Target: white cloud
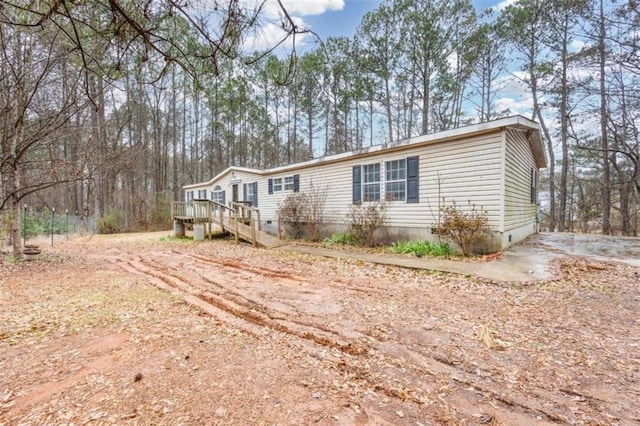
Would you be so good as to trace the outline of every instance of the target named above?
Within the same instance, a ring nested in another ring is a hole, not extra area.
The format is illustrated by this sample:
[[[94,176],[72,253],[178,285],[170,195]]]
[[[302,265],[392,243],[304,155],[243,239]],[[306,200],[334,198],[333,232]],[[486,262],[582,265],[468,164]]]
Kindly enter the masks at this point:
[[[282,42],[283,38],[287,37],[287,33],[279,25],[274,22],[267,22],[262,25],[246,38],[243,45],[245,50],[250,51],[259,51],[272,48]],[[290,51],[293,43],[293,37],[288,37],[279,47]],[[298,28],[304,28],[307,24],[300,18],[292,17],[292,19]],[[304,41],[311,36],[308,34],[298,34],[296,37],[296,45]]]
[[[533,104],[531,96],[524,96],[517,98],[503,97],[496,99],[495,104],[495,111],[501,112],[506,110],[510,111],[510,114],[519,114],[528,117],[530,116]]]
[[[329,11],[333,11],[342,10],[345,5],[345,0],[282,0],[282,4],[290,16],[300,16],[319,15]],[[263,6],[262,11],[267,18],[276,18],[283,15],[282,9],[276,0],[266,0]],[[254,8],[263,2],[260,0],[243,0],[246,5]]]
[[[503,0],[496,5],[496,8],[501,11],[505,9],[505,8],[518,2],[518,0]]]
[[[271,48],[282,42],[276,50],[286,52],[291,50],[294,42],[293,37],[289,37],[282,43],[283,38],[287,35],[280,25],[288,25],[288,22],[283,22],[284,14],[277,0],[266,0],[261,10],[261,15],[258,21],[259,25],[254,30],[245,40],[242,48],[246,51],[259,51]],[[316,15],[331,11],[344,9],[345,0],[282,0],[282,4],[296,26],[300,29],[307,29],[308,25],[301,16]],[[308,34],[298,34],[295,40],[296,46],[309,41],[313,37]],[[247,8],[251,9],[261,4],[261,0],[242,0]]]
[[[283,0],[283,4],[286,10],[292,15],[299,15],[303,16],[308,15],[318,15],[330,11],[342,10],[345,6],[345,0]],[[270,0],[274,3],[278,3],[272,0]]]
[[[581,50],[587,45],[584,41],[576,39],[573,39],[569,45],[569,49],[572,51],[576,51],[576,52]]]

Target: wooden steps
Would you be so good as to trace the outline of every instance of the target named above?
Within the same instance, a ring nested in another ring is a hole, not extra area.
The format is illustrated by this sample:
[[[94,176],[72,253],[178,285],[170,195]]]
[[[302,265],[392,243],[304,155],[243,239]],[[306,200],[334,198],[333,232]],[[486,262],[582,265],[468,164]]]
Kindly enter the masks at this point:
[[[189,224],[204,224],[210,228],[210,224],[218,226],[223,232],[227,232],[235,236],[237,240],[243,240],[262,247],[269,248],[281,247],[287,243],[258,229],[260,221],[260,213],[258,209],[241,202],[230,202],[228,206],[209,200],[196,200],[188,202],[172,202],[172,215],[173,219]],[[254,227],[247,225],[247,221]]]
[[[273,248],[282,246],[288,243],[257,229],[255,231],[255,241],[256,245],[266,248]],[[254,243],[254,237],[251,226],[238,222],[237,224],[238,238],[251,243]],[[232,219],[226,217],[222,220],[224,222],[221,227],[224,231],[236,236],[236,222]],[[220,227],[219,220],[213,220]]]

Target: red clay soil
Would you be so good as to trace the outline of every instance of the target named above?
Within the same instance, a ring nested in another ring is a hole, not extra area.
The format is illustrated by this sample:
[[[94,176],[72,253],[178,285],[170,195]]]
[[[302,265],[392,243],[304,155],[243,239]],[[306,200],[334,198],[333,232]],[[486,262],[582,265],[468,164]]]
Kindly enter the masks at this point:
[[[387,424],[391,425],[472,424],[640,424],[640,274],[637,267],[570,257],[557,261],[563,278],[526,285],[490,283],[479,279],[259,249],[226,241],[196,243],[159,240],[161,234],[78,239],[47,250],[39,261],[0,264],[0,424],[169,424]]]

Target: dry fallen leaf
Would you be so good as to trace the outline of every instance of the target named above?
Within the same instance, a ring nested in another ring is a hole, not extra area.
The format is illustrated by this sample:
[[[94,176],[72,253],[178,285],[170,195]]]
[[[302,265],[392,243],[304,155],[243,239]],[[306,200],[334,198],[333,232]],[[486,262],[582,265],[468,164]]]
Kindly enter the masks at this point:
[[[480,340],[483,344],[489,348],[502,350],[505,349],[511,345],[510,343],[498,338],[495,332],[490,330],[486,325],[482,324],[477,331],[477,335]]]

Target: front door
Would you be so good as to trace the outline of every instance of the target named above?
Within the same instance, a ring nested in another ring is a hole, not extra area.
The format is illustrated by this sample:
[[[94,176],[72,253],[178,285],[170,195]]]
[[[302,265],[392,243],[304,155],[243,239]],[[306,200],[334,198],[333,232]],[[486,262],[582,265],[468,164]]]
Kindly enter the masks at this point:
[[[238,194],[238,184],[233,184],[232,187],[232,201],[234,202],[238,202],[239,195]]]

